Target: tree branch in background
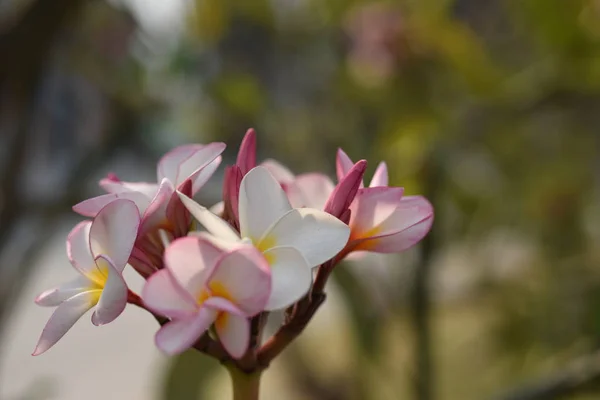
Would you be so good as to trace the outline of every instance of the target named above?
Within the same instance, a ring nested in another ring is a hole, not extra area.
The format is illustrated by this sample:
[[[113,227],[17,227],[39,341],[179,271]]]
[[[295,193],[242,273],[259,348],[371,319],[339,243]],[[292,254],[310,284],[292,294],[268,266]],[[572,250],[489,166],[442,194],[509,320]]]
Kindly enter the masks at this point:
[[[513,389],[502,395],[493,398],[496,400],[550,400],[568,398],[565,396],[570,396],[584,392],[600,383],[600,352],[596,352],[574,361],[563,370],[542,378],[537,381],[526,384],[521,387]]]

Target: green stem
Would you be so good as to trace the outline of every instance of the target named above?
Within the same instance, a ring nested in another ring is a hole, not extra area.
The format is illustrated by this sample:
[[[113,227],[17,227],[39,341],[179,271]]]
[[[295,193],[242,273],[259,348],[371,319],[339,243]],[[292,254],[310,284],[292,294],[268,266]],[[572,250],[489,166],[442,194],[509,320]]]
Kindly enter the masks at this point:
[[[262,371],[260,369],[250,373],[245,372],[241,370],[235,365],[227,363],[225,365],[230,375],[232,382],[233,396],[233,400],[259,400],[259,388]]]

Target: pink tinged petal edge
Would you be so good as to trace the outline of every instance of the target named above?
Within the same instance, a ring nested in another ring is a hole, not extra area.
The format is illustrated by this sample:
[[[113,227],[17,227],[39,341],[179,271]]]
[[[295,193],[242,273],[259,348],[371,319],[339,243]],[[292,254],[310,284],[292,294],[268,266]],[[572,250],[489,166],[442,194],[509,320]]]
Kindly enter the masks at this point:
[[[59,305],[64,301],[76,295],[85,291],[88,291],[92,284],[92,283],[86,276],[79,276],[73,280],[52,289],[47,290],[38,295],[34,300],[37,305],[45,307],[55,307]]]
[[[243,178],[240,188],[239,211],[240,226],[241,236],[250,238],[253,240],[258,240],[263,236],[267,229],[287,212],[292,209],[287,196],[281,186],[267,169],[259,166],[253,169]]]
[[[135,182],[115,181],[113,178],[109,177],[100,180],[99,184],[106,192],[114,194],[118,193],[137,192],[142,194],[149,200],[155,196],[158,189],[158,184],[154,183],[142,182]]]
[[[239,218],[239,197],[241,181],[243,177],[243,174],[238,166],[235,165],[226,167],[223,186],[223,209],[221,213],[210,210],[216,214],[223,214],[223,217],[229,220],[234,219],[238,224]]]
[[[231,241],[238,241],[240,238],[236,231],[225,221],[211,212],[206,208],[200,205],[190,198],[182,193],[176,192],[185,206],[201,225],[214,235],[220,238]]]
[[[192,218],[190,213],[182,202],[178,195],[172,193],[166,211],[166,216],[170,226],[172,235],[176,238],[186,236],[190,227]],[[180,191],[190,197],[192,190],[192,183],[189,179],[180,185]]]
[[[424,197],[418,196],[410,196],[402,199],[396,211],[387,219],[381,225],[381,233],[370,240],[366,240],[359,245],[359,249],[382,253],[394,253],[401,252],[411,247],[419,242],[429,231],[433,223],[434,216],[433,207]]]
[[[264,309],[271,290],[271,274],[268,263],[264,256],[253,246],[248,245],[232,251],[222,256],[209,279],[209,288],[213,283],[217,283],[229,294],[228,298],[234,303],[248,316],[256,315]]]
[[[167,221],[167,209],[171,198],[175,190],[173,184],[167,179],[163,179],[160,185],[157,193],[144,213],[142,219],[140,230],[140,235],[159,227]]]
[[[95,263],[101,266],[102,270],[107,269],[108,276],[97,305],[91,319],[93,324],[97,326],[106,324],[112,322],[122,313],[125,308],[127,303],[128,289],[127,285],[123,278],[121,273],[108,257],[99,256]]]
[[[73,267],[85,276],[89,276],[92,273],[98,272],[89,244],[90,230],[93,221],[82,221],[75,226],[67,236],[66,247],[67,256]]]
[[[207,283],[218,264],[218,260],[223,256],[223,251],[207,240],[198,237],[188,236],[174,241],[165,251],[164,257],[166,266],[180,286],[194,298],[199,298]]]
[[[120,192],[122,193],[107,194],[88,199],[81,202],[72,207],[73,211],[85,217],[94,217],[105,207],[112,202],[118,199],[124,199],[132,201],[136,204],[141,214],[147,209],[150,204],[151,199],[139,192]]]
[[[164,325],[157,333],[155,337],[155,342],[158,348],[169,355],[174,355],[182,352],[191,347],[200,336],[212,325],[215,320],[217,315],[216,311],[207,307],[202,307],[194,316],[184,319],[176,319]]]
[[[368,163],[364,160],[361,160],[356,163],[337,185],[327,201],[324,210],[336,217],[340,218],[347,213],[348,208],[354,199],[360,187]]]
[[[170,271],[166,269],[162,269],[149,277],[143,287],[141,296],[144,303],[150,310],[170,318],[185,319],[192,318],[198,310],[198,306],[195,299],[176,282]]]
[[[272,311],[285,308],[293,304],[305,295],[312,285],[312,275],[311,268],[299,251],[292,247],[276,247],[266,251],[264,254],[270,260],[271,274],[272,281],[270,295],[264,310]]]
[[[243,176],[256,166],[256,150],[257,146],[256,133],[254,129],[250,127],[247,131],[243,139],[239,149],[238,154],[236,161],[236,164],[239,168]]]
[[[286,192],[293,208],[308,207],[323,210],[328,199],[335,187],[330,178],[323,174],[317,173],[310,173],[297,176],[293,182],[286,185]]]
[[[39,340],[33,353],[34,356],[42,354],[58,342],[75,323],[90,309],[95,305],[94,301],[94,293],[87,291],[76,295],[65,301],[58,306],[51,316],[43,330]]]
[[[101,210],[93,221],[90,230],[90,249],[95,257],[102,255],[108,255],[114,264],[117,271],[122,272],[131,254],[137,236],[140,223],[140,217],[138,208],[132,201],[120,199],[109,204]]]
[[[387,164],[382,161],[378,165],[370,183],[370,187],[381,187],[388,186],[389,181],[388,177],[388,173]]]
[[[404,192],[404,188],[392,187],[378,187],[372,188],[360,189],[356,196],[354,201],[350,206],[351,213],[350,224],[352,231],[352,238],[372,236],[375,229],[395,212],[401,201]]]
[[[159,161],[157,165],[157,181],[161,182],[166,178],[174,184],[176,183],[180,165],[193,154],[204,146],[200,144],[190,144],[188,145],[178,146],[166,153]]]
[[[293,209],[287,213],[272,226],[261,240],[276,242],[274,246],[288,246],[293,247],[301,253],[311,267],[317,266],[332,258],[344,248],[350,235],[350,228],[345,224],[335,217],[323,211],[307,208]]]
[[[261,166],[268,169],[269,171],[275,178],[280,184],[287,184],[292,183],[295,179],[295,175],[286,167],[284,165],[273,159],[267,159],[261,163]]]
[[[176,179],[171,181],[176,187],[188,179],[192,179],[194,193],[202,187],[218,167],[222,160],[220,154],[226,149],[226,144],[219,142],[215,142],[202,146],[195,151],[179,165]]]
[[[247,351],[250,341],[250,322],[247,317],[226,313],[228,314],[221,314],[217,319],[215,323],[216,331],[220,341],[227,352],[232,358],[237,359],[241,358]]]

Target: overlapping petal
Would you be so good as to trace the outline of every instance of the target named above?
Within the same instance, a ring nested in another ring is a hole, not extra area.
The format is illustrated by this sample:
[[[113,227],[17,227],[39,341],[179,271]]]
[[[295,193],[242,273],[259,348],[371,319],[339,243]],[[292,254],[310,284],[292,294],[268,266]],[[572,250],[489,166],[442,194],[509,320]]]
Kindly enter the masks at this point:
[[[151,310],[159,314],[172,318],[176,318],[187,319],[193,316],[197,310],[197,301],[183,288],[178,284],[168,269],[163,269],[153,274],[146,282],[142,291],[142,299],[145,305]]]
[[[102,271],[107,271],[107,277],[99,299],[92,317],[92,323],[95,325],[103,325],[111,322],[115,319],[122,313],[126,306],[128,289],[120,271],[109,257],[101,255],[95,260]]]
[[[176,192],[185,206],[201,225],[205,227],[210,233],[220,238],[227,240],[235,241],[239,240],[239,236],[235,230],[225,221],[206,208],[200,205],[187,196],[180,192]]]
[[[333,191],[335,186],[329,177],[323,174],[317,173],[301,174],[295,178],[293,182],[289,183],[286,187],[286,192],[293,208],[306,207],[323,210],[328,199]]]
[[[45,291],[35,298],[35,303],[41,306],[48,307],[55,307],[59,305],[64,301],[80,293],[89,289],[92,283],[86,276],[79,276],[72,281],[71,281],[54,288]]]
[[[89,247],[95,258],[102,255],[109,255],[115,267],[119,273],[123,270],[131,254],[137,235],[140,222],[140,217],[138,207],[131,201],[122,199],[118,199],[105,206],[97,215],[91,225],[89,236]]]
[[[242,237],[248,237],[255,241],[262,237],[269,227],[292,208],[287,197],[280,185],[266,168],[260,166],[251,170],[242,180],[240,190],[239,209],[240,229]]]
[[[178,239],[171,244],[165,251],[165,262],[168,269],[179,284],[183,288],[193,297],[199,297],[209,278],[213,272],[217,264],[217,260],[222,256],[223,252],[218,248],[208,241],[198,237],[191,236]]]
[[[239,306],[245,315],[252,316],[263,310],[268,299],[271,288],[271,275],[268,262],[262,254],[253,246],[246,245],[224,255],[219,261],[210,278],[209,288],[214,296],[220,296],[228,299]]]
[[[312,281],[312,274],[310,266],[299,251],[292,247],[276,247],[265,251],[264,255],[269,260],[269,264],[271,268],[271,290],[269,298],[264,310],[276,310],[285,308],[293,304],[305,295],[311,287]]]
[[[271,247],[282,246],[291,246],[299,251],[312,268],[334,257],[347,243],[350,233],[350,228],[338,219],[325,212],[314,209],[304,208],[290,210],[270,228],[258,244],[258,248],[264,248],[273,243]]]
[[[72,265],[83,275],[87,276],[98,271],[89,245],[90,229],[93,221],[82,221],[73,228],[67,237],[66,244],[66,249],[68,258]]]
[[[216,311],[207,307],[202,307],[197,313],[190,317],[185,319],[176,319],[162,326],[155,336],[155,342],[158,348],[164,352],[171,355],[180,353],[191,347],[198,338],[207,330],[208,330],[215,320],[217,315]]]
[[[72,207],[75,212],[86,217],[94,217],[105,207],[112,202],[118,199],[123,199],[133,201],[138,208],[140,213],[144,213],[150,205],[152,198],[147,197],[146,195],[140,192],[121,192],[115,193],[107,194],[88,199],[81,202]]]
[[[352,236],[357,237],[372,236],[379,233],[373,230],[378,229],[379,225],[394,213],[401,201],[405,189],[394,187],[378,187],[372,188],[360,189],[350,207],[351,213],[350,225],[352,228]]]
[[[215,322],[215,326],[218,337],[224,348],[233,358],[241,358],[245,353],[248,348],[250,340],[250,322],[248,318],[242,315],[237,315],[229,313],[220,316]]]
[[[97,294],[92,291],[86,291],[78,294],[61,303],[56,309],[48,321],[42,332],[41,336],[32,355],[38,355],[43,353],[56,344],[77,321],[89,310],[95,305],[94,301]]]

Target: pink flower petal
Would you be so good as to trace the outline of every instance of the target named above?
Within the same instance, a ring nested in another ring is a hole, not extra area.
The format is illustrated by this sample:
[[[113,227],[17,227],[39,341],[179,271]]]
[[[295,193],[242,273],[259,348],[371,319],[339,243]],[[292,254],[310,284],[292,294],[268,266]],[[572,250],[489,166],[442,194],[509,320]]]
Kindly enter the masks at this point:
[[[204,185],[218,167],[221,162],[220,154],[226,149],[225,143],[216,142],[202,146],[195,151],[179,165],[178,171],[176,179],[172,183],[177,187],[186,180],[191,179],[193,183],[192,192],[194,194]]]
[[[253,246],[244,246],[224,255],[220,260],[209,279],[208,286],[214,296],[222,296],[227,298],[238,306],[247,316],[252,316],[262,311],[268,299],[271,288],[271,279],[269,265],[263,255]]]
[[[169,355],[174,355],[182,352],[191,347],[212,324],[216,320],[217,312],[207,307],[202,307],[195,316],[185,319],[181,319],[172,321],[163,326],[157,333],[155,337],[155,341],[158,348]]]
[[[142,214],[147,209],[150,204],[151,199],[142,193],[138,192],[119,192],[121,193],[108,194],[95,197],[81,202],[72,207],[75,212],[83,216],[90,217],[95,217],[105,206],[118,199],[126,199],[134,202]]]
[[[60,340],[73,325],[90,309],[95,305],[96,293],[87,291],[76,295],[65,301],[58,306],[48,321],[42,332],[41,336],[32,355],[36,356],[45,352]]]
[[[159,189],[156,195],[153,199],[143,215],[140,230],[140,234],[143,234],[155,229],[166,223],[167,219],[167,209],[171,198],[175,191],[173,184],[167,179],[162,179]]]
[[[144,303],[150,310],[170,318],[186,319],[191,317],[198,311],[197,299],[194,298],[178,284],[168,269],[162,269],[149,277],[143,287],[141,296]]]
[[[411,247],[420,241],[429,231],[433,222],[433,208],[429,202],[424,198],[420,196],[409,196],[402,199],[397,208],[379,227],[379,233],[370,240],[366,241],[359,246],[359,249],[382,253],[394,253],[401,252]]]
[[[348,213],[348,208],[353,201],[360,186],[368,163],[364,160],[359,160],[339,182],[330,196],[325,205],[324,210],[329,213],[338,218],[340,218]]]
[[[67,237],[66,244],[66,249],[68,258],[72,265],[81,273],[85,276],[98,272],[94,259],[90,249],[89,240],[92,221],[82,221],[73,228]]]
[[[101,256],[95,261],[101,270],[107,270],[108,276],[92,317],[92,323],[97,326],[106,324],[111,322],[119,316],[125,308],[127,303],[128,288],[119,270],[115,266],[109,258]]]
[[[272,159],[267,159],[261,163],[261,166],[267,168],[270,172],[280,184],[287,184],[292,183],[295,179],[294,174],[286,167],[277,161]]]
[[[157,180],[160,182],[166,178],[175,185],[179,172],[180,165],[195,153],[202,149],[203,145],[197,144],[190,144],[176,147],[164,155],[159,161],[157,167]]]
[[[239,213],[241,236],[250,238],[254,241],[262,237],[269,227],[291,209],[291,207],[287,197],[280,185],[266,168],[260,166],[253,169],[243,177],[240,188]]]
[[[139,182],[135,182],[115,181],[114,179],[107,178],[100,180],[99,185],[109,193],[114,193],[139,192],[143,194],[148,201],[153,198],[158,190],[159,185],[155,183]]]
[[[307,293],[311,286],[312,282],[312,275],[311,268],[299,251],[292,247],[276,247],[265,251],[265,256],[270,262],[272,281],[270,295],[267,303],[265,309],[271,311],[286,308],[299,300]]]
[[[138,232],[140,221],[139,211],[136,205],[131,201],[122,199],[118,199],[109,204],[100,211],[92,223],[90,230],[90,247],[92,254],[96,257],[100,255],[108,255],[114,263],[115,268],[120,272],[123,271],[132,251]]]
[[[370,187],[379,187],[388,186],[388,172],[386,163],[382,161],[378,166],[376,170],[370,183]]]
[[[220,341],[225,349],[233,359],[240,359],[246,352],[248,348],[250,339],[250,322],[247,317],[227,313],[219,315],[215,322],[216,331]]]
[[[317,173],[310,173],[297,176],[295,180],[286,186],[286,192],[293,208],[308,207],[323,210],[328,199],[335,187],[330,178],[323,174]]]
[[[291,246],[299,251],[312,268],[332,258],[346,246],[350,233],[350,228],[345,224],[335,217],[323,211],[307,208],[293,209],[287,213],[272,226],[258,244],[258,248],[264,248],[273,242],[271,247],[282,246]]]
[[[404,190],[403,188],[389,187],[377,187],[371,188],[361,189],[357,194],[354,201],[350,206],[351,214],[350,224],[352,231],[352,238],[363,238],[377,234],[374,230],[394,212],[400,203]]]
[[[82,292],[89,290],[92,283],[86,276],[79,276],[72,281],[71,281],[54,288],[45,291],[36,297],[35,303],[41,306],[48,307],[55,307],[64,301]]]
[[[246,133],[241,143],[236,162],[236,164],[240,169],[243,176],[256,166],[256,149],[257,145],[256,140],[256,134],[254,129],[250,128]]]
[[[208,241],[197,237],[186,237],[175,240],[166,250],[164,256],[166,266],[178,283],[195,299],[199,298],[205,287],[208,279],[213,272],[217,264],[217,260],[223,255],[223,251]]]

